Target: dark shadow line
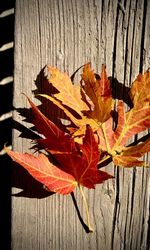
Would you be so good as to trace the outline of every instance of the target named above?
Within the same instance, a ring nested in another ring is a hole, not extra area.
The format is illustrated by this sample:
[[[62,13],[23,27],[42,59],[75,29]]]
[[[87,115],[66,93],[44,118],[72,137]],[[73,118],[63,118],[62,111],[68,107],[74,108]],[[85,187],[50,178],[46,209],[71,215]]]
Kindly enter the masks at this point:
[[[84,65],[80,66],[71,76],[70,78],[72,82],[73,83],[74,83],[74,79],[76,74],[80,69],[86,65],[85,63]]]
[[[144,0],[143,14],[142,29],[141,39],[140,54],[140,63],[139,72],[142,73],[143,69],[144,53],[144,46],[145,30],[146,25],[147,11],[147,0]]]
[[[71,195],[75,208],[79,219],[81,224],[83,227],[86,233],[90,233],[90,231],[88,227],[83,220],[83,219],[79,210],[76,199],[73,192],[72,191]]]
[[[137,135],[135,135],[135,139],[131,144],[127,145],[127,147],[134,146],[140,143],[145,142],[149,137],[150,139],[150,134],[148,134],[144,136],[139,139],[137,139]]]
[[[116,67],[116,57],[117,43],[118,28],[119,9],[119,4],[117,4],[117,10],[116,14],[115,27],[114,39],[113,44],[114,42],[113,46],[113,50],[112,63],[113,61],[112,66],[112,77],[114,78]]]
[[[35,130],[34,132],[34,126],[31,127],[33,128],[28,128],[26,127],[22,124],[15,120],[13,120],[13,129],[15,129],[20,132],[20,133],[19,137],[28,139],[33,140],[39,139],[41,138],[36,132]]]

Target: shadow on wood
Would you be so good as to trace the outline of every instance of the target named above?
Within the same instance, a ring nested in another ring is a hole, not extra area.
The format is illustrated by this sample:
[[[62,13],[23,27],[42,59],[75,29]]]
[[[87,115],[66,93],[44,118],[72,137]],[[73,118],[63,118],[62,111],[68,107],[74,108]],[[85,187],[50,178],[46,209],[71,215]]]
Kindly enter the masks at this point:
[[[90,231],[88,227],[84,222],[79,209],[78,206],[76,199],[73,192],[71,194],[72,200],[74,204],[78,217],[86,233],[90,233]]]
[[[40,199],[50,196],[54,194],[53,192],[50,192],[43,188],[43,185],[34,179],[27,171],[17,164],[14,164],[13,169],[12,183],[12,187],[15,187],[23,190],[17,193],[11,195],[17,197],[35,198]],[[17,175],[17,179],[16,177]]]

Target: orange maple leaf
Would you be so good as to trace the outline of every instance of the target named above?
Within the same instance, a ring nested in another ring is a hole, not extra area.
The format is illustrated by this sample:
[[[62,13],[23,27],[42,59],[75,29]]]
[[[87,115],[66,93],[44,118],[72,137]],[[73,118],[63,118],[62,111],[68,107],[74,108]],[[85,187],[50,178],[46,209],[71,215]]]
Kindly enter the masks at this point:
[[[100,148],[103,150],[108,152],[113,158],[114,163],[118,165],[126,166],[127,167],[139,165],[137,166],[144,165],[143,161],[139,161],[138,158],[142,156],[150,150],[150,146],[149,139],[145,142],[138,145],[132,147],[124,148],[127,144],[129,138],[145,130],[150,127],[150,109],[149,105],[150,99],[150,95],[148,89],[150,85],[150,73],[146,72],[144,75],[139,75],[133,84],[129,93],[132,99],[133,103],[133,107],[129,111],[125,112],[125,109],[123,101],[118,101],[118,123],[114,132],[113,127],[113,121],[112,117],[104,123],[102,125],[97,132],[99,137],[100,143]]]

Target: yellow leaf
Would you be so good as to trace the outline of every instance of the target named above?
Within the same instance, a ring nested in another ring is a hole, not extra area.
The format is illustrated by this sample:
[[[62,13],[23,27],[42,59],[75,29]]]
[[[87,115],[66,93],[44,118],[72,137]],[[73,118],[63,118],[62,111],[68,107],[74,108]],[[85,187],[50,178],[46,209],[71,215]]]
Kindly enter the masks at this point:
[[[87,111],[90,109],[84,101],[82,101],[82,97],[80,91],[80,86],[78,85],[74,86],[71,81],[71,80],[67,74],[65,73],[63,73],[57,69],[49,66],[47,66],[48,76],[48,81],[57,89],[59,93],[55,94],[54,95],[55,98],[60,101],[67,106],[75,111],[81,116],[82,116],[82,111]]]

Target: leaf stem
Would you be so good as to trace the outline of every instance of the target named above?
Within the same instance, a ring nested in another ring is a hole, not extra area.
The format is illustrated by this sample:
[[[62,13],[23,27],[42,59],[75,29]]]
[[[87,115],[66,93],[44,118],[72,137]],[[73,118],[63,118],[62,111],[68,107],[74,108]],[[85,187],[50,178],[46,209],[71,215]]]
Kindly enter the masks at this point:
[[[104,162],[110,158],[111,158],[111,155],[108,155],[106,156],[99,161],[98,164],[98,165]]]
[[[79,189],[82,197],[83,198],[83,202],[85,207],[87,220],[87,225],[89,229],[89,232],[93,233],[92,232],[94,231],[90,223],[89,209],[88,208],[87,202],[83,189],[81,185],[79,185]]]

